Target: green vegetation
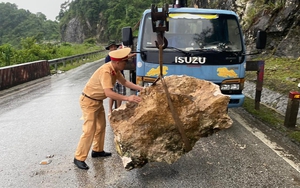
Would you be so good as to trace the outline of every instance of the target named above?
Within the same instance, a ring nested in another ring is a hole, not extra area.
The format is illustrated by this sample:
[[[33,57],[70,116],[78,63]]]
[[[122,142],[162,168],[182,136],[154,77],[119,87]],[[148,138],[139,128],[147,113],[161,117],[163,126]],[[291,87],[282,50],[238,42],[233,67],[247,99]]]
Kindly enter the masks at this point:
[[[133,1],[125,0],[119,0],[115,1],[107,0],[75,0],[73,1],[66,1],[61,4],[61,9],[56,21],[47,20],[45,15],[41,13],[33,14],[27,10],[19,9],[16,4],[6,3],[0,3],[0,45],[8,43],[15,47],[19,47],[22,38],[30,37],[34,37],[38,43],[55,43],[59,42],[70,21],[75,18],[80,21],[81,26],[84,28],[84,34],[86,38],[95,38],[96,36],[99,43],[106,42],[111,39],[120,41],[121,37],[121,29],[124,27],[129,26],[134,29],[134,34],[137,34],[138,25],[141,17],[145,9],[150,8],[152,3],[160,7],[167,3],[171,5],[175,1],[171,0],[137,0]],[[256,17],[261,16],[261,13],[271,13],[283,7],[285,0],[257,0],[249,11],[248,18],[243,18],[245,24],[249,26],[256,21]],[[213,2],[203,1],[188,0],[186,5],[193,6],[195,4],[201,5],[202,8],[215,8],[220,7],[217,0]]]
[[[298,90],[297,86],[300,81],[300,58],[299,60],[295,59],[281,58],[263,58],[261,59],[265,59],[264,82],[263,80],[264,87],[265,87],[271,90],[276,91],[282,94],[286,94],[287,95],[290,91],[297,90]],[[249,81],[256,81],[256,72],[246,72],[246,79]]]
[[[106,51],[103,51],[103,54],[102,51],[99,55],[91,57],[88,58],[83,60],[81,59],[75,62],[66,62],[65,66],[63,65],[59,65],[57,68],[57,70],[65,72],[66,71],[73,69],[86,63],[95,61],[106,57],[107,53]],[[53,74],[57,73],[54,66],[50,66],[51,74]]]
[[[83,44],[72,44],[68,43],[54,44],[48,43],[38,44],[32,36],[31,38],[26,38],[21,40],[21,49],[16,49],[9,44],[5,44],[0,47],[0,67],[5,66],[40,60],[47,60],[59,58],[64,57],[91,52],[104,49],[104,47],[96,45],[91,43],[91,40],[89,40]]]
[[[270,58],[265,60],[265,64],[264,79],[263,87],[267,88],[271,90],[276,91],[282,94],[288,96],[289,91],[297,91],[299,90],[297,86],[300,81],[300,60],[283,58]],[[300,143],[300,131],[297,129],[294,130],[286,128],[284,125],[284,116],[280,114],[274,110],[267,107],[263,105],[260,105],[260,110],[255,110],[254,105],[254,100],[247,97],[243,106],[248,112],[257,118],[271,127],[280,131],[287,136],[293,140]],[[246,80],[251,81],[256,81],[256,72],[246,72]]]
[[[96,32],[102,30],[100,38],[101,42],[104,42],[110,40],[114,40],[119,41],[121,38],[121,32],[122,28],[128,26],[133,27],[137,25],[145,9],[150,8],[152,3],[160,7],[165,3],[173,4],[173,0],[137,0],[133,1],[127,0],[119,0],[115,1],[107,0],[75,0],[63,6],[57,19],[59,20],[60,29],[64,30],[69,21],[75,17],[80,19],[83,26],[88,22],[89,31],[85,34],[88,38],[96,36]]]
[[[300,131],[298,130],[294,130],[296,131],[288,131],[289,133],[288,134],[289,138],[290,138],[295,141],[299,143],[300,143]]]
[[[101,45],[96,45],[96,42],[102,43],[96,40],[99,23],[104,31],[101,35],[105,42],[111,39],[115,39],[120,40],[121,36],[121,28],[127,26],[135,26],[138,22],[145,8],[150,8],[151,3],[154,3],[162,6],[163,3],[171,3],[171,0],[159,4],[160,0],[153,1],[147,0],[139,0],[134,2],[126,0],[113,1],[107,0],[77,0],[69,2],[62,3],[62,8],[56,19],[60,22],[47,20],[45,15],[41,13],[33,14],[27,10],[19,9],[16,4],[6,3],[0,3],[0,67],[45,59],[47,60],[85,53],[102,49]],[[83,44],[79,44],[61,43],[60,29],[63,29],[70,20],[75,17],[80,19],[84,24],[89,23],[88,33],[84,33],[87,38]]]
[[[255,103],[253,99],[247,98],[246,98],[243,106],[247,111],[262,121],[271,125],[275,128],[277,129],[284,130],[283,126],[284,122],[284,117],[274,110],[267,107],[262,104],[260,104],[260,109],[258,110],[255,109]]]
[[[45,42],[45,41],[53,43],[59,41],[60,38],[58,22],[50,21],[52,20],[47,20],[45,15],[41,13],[34,14],[26,10],[22,9],[18,9],[17,4],[5,3],[0,3],[0,45],[8,43],[15,47],[20,47],[21,40],[27,37],[34,37],[37,42]]]
[[[285,0],[255,0],[257,1],[253,1],[253,5],[251,6],[247,12],[247,17],[243,17],[243,21],[245,22],[244,27],[244,29],[246,29],[250,27],[252,23],[255,23],[260,16],[261,18],[261,14],[270,14],[277,11],[282,8],[283,8],[285,4]]]
[[[254,100],[249,98],[246,98],[244,103],[243,106],[244,109],[258,119],[267,125],[271,128],[281,132],[284,135],[288,137],[292,140],[300,144],[300,131],[297,127],[294,129],[290,129],[285,127],[284,125],[284,121],[285,117],[279,113],[272,109],[262,104],[260,105],[260,109],[255,111],[254,106],[255,103]],[[298,127],[300,126],[299,124]]]

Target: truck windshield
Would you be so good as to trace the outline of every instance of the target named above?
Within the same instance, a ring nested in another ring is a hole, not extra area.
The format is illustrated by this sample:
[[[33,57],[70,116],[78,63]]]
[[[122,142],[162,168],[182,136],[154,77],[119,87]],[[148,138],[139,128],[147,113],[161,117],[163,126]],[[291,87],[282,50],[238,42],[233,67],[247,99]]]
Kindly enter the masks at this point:
[[[241,33],[237,18],[233,15],[217,14],[201,14],[179,13],[169,13],[169,31],[165,33],[165,36],[168,41],[168,46],[170,50],[172,47],[186,51],[205,50],[240,52],[243,50]],[[148,48],[154,50],[156,38],[156,34],[152,30],[151,14],[145,15],[144,26],[144,30],[142,38],[142,48],[146,49]]]

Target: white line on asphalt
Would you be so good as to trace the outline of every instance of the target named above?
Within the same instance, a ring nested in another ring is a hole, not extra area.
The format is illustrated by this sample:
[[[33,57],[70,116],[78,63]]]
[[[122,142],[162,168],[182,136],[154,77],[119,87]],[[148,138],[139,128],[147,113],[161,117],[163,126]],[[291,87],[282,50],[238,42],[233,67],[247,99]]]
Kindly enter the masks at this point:
[[[287,157],[285,156],[293,156],[293,155],[286,152],[285,151],[282,147],[279,146],[275,143],[270,141],[265,134],[260,131],[260,130],[249,127],[242,117],[238,114],[232,111],[229,113],[233,113],[234,114],[234,118],[238,120],[243,127],[244,127],[255,136],[259,139],[266,145],[271,149],[279,156],[284,160],[291,166],[299,172],[300,172],[300,167],[299,163],[295,163],[295,162],[291,160]]]

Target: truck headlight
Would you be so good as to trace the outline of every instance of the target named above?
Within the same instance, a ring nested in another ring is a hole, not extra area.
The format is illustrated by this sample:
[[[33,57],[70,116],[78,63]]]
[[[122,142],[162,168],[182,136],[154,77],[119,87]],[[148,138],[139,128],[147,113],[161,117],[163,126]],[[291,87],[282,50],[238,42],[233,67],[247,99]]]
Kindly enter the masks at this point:
[[[224,84],[221,84],[221,85],[220,89],[223,90],[240,90],[240,84],[233,84],[228,83]]]

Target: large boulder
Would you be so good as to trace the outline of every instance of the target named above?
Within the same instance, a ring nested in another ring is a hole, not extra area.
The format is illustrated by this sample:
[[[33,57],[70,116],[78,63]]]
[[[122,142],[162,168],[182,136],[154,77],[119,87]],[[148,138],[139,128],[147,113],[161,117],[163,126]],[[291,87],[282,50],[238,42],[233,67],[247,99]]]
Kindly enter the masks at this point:
[[[148,162],[166,162],[170,164],[174,162],[187,152],[181,135],[177,127],[168,104],[166,95],[161,81],[157,81],[156,85],[145,88],[139,94],[143,102],[137,103],[128,102],[112,112],[109,118],[114,134],[114,140],[118,154],[121,156],[125,169],[129,170],[138,167],[142,167]],[[228,128],[232,125],[232,121],[227,113],[227,108],[230,96],[224,95],[220,92],[219,86],[211,82],[187,76],[174,76],[163,77],[168,89],[173,105],[178,114],[186,136],[193,147],[200,138],[210,135],[219,130]]]

